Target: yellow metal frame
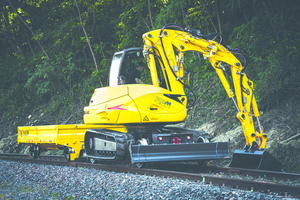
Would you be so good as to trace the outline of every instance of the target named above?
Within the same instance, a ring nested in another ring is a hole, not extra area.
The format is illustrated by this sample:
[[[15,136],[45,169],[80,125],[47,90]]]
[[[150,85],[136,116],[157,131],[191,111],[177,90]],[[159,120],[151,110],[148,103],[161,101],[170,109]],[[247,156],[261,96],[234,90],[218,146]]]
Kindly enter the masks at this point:
[[[70,160],[72,161],[79,157],[80,151],[84,149],[84,142],[85,132],[89,129],[107,129],[122,132],[124,133],[127,132],[126,128],[123,126],[96,125],[77,124],[72,124],[68,125],[59,125],[37,126],[22,126],[18,127],[18,143],[21,144],[32,145],[37,145],[45,149],[53,150],[57,150],[66,147],[71,147],[75,152],[70,154]]]

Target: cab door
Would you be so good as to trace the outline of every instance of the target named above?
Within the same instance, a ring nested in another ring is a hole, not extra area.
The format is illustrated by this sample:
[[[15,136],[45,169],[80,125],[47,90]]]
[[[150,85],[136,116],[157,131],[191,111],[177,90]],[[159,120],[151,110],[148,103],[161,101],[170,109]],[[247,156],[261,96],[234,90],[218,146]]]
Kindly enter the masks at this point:
[[[118,86],[119,85],[127,84],[127,81],[130,74],[137,66],[138,63],[144,62],[146,67],[146,64],[143,55],[143,48],[129,48],[131,49],[126,49],[122,51],[118,52],[115,53],[112,60],[109,77],[108,84],[109,86],[114,87]]]

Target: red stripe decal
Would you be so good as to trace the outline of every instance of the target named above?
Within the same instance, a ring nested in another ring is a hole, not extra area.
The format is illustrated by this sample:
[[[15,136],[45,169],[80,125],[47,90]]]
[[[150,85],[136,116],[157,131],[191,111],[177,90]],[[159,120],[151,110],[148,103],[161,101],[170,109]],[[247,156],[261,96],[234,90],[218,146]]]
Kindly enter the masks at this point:
[[[107,110],[126,110],[128,109],[120,108],[120,107],[125,104],[123,104],[113,107],[107,108]]]

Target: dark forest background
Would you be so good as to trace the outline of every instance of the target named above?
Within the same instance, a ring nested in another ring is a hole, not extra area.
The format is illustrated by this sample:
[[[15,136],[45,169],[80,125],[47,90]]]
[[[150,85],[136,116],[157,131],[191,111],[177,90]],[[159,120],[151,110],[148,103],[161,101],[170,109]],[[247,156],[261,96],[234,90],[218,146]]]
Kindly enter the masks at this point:
[[[254,83],[254,91],[260,110],[274,117],[279,116],[278,112],[285,108],[294,124],[283,123],[291,129],[279,139],[282,140],[299,133],[300,115],[295,108],[299,108],[300,100],[300,70],[299,66],[300,32],[300,1],[286,0],[221,0],[97,0],[1,0],[0,5],[1,20],[0,37],[0,124],[14,128],[20,125],[33,125],[63,123],[70,118],[72,123],[82,123],[83,106],[86,106],[95,88],[106,86],[109,69],[113,53],[131,47],[143,47],[142,34],[148,31],[161,28],[168,23],[175,23],[188,28],[200,29],[203,35],[213,32],[218,32],[223,36],[223,40],[232,48],[240,47],[247,56],[247,75]],[[214,130],[212,135],[219,134],[225,129],[232,129],[235,124],[239,124],[235,117],[235,111],[213,69],[209,64],[196,54],[190,53],[185,56],[185,68],[195,73],[195,90],[198,96],[195,109],[189,113],[189,117],[184,125],[191,128],[198,127],[206,122],[220,123]],[[7,135],[12,134],[3,129],[0,133],[0,139]],[[283,120],[290,119],[283,116]],[[262,118],[266,122],[271,120]],[[13,129],[14,135],[17,129]]]

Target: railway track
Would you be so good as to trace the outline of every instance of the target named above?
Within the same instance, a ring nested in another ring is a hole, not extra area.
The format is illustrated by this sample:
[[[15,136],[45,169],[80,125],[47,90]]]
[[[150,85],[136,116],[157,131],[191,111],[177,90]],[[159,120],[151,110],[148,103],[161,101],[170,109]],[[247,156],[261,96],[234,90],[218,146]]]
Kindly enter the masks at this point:
[[[186,179],[198,182],[202,182],[213,185],[224,186],[246,190],[257,191],[265,193],[276,193],[283,196],[291,195],[291,196],[299,198],[300,196],[300,174],[255,170],[251,170],[235,168],[207,166],[204,170],[203,168],[199,170],[199,166],[187,164],[154,164],[145,169],[141,169],[122,165],[102,164],[93,164],[85,162],[85,157],[74,162],[67,162],[63,160],[63,156],[42,155],[37,159],[31,159],[25,154],[0,154],[0,159],[5,160],[36,163],[54,165],[62,166],[79,167],[91,168],[111,171],[129,173],[144,175],[155,176],[170,178],[175,178]],[[297,185],[279,183],[274,183],[273,181],[278,179],[283,180],[294,180],[299,183]],[[261,177],[267,180],[268,179],[273,180],[270,182],[258,180]],[[250,176],[254,177],[253,180],[246,180],[244,176],[248,177]],[[239,176],[233,178],[232,174],[239,175]]]

